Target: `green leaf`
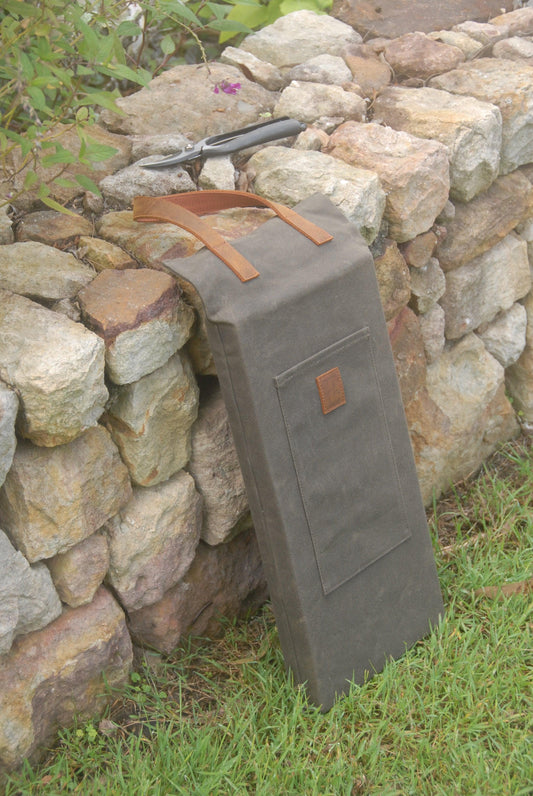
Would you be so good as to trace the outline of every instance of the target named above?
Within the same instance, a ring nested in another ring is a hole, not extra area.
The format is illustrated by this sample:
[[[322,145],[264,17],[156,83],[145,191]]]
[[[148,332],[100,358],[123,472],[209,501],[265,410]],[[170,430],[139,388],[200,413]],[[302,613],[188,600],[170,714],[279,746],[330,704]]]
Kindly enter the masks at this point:
[[[77,161],[77,159],[73,153],[56,144],[56,152],[44,155],[41,159],[42,165],[46,168],[59,164],[71,164]]]
[[[298,10],[306,9],[320,13],[333,4],[324,0],[282,0],[280,4],[280,9],[282,16]]]
[[[116,34],[120,37],[136,37],[142,35],[143,31],[137,23],[132,20],[123,20],[118,26],[116,30]]]
[[[86,145],[86,149],[83,156],[84,161],[95,162],[99,162],[107,160],[111,157],[116,154],[118,150],[114,147],[104,144],[102,144],[91,138],[89,135],[85,134],[83,137]]]
[[[27,86],[26,91],[27,94],[30,99],[32,105],[36,110],[41,111],[45,110],[47,107],[46,98],[43,92],[40,88],[33,86]]]
[[[165,15],[171,17],[175,15],[181,19],[185,20],[195,26],[201,26],[200,20],[198,18],[184,3],[179,0],[161,0],[161,8]]]
[[[86,190],[91,192],[99,196],[101,195],[100,189],[98,187],[90,178],[85,175],[81,174],[77,174],[75,177],[76,182],[82,187]]]
[[[78,105],[83,106],[91,106],[95,105],[121,114],[125,113],[116,105],[117,94],[114,92],[94,91],[78,99]]]
[[[24,190],[28,190],[37,182],[39,178],[35,171],[29,170],[26,174],[24,180]]]
[[[147,85],[151,79],[151,75],[146,70],[140,69],[133,69],[123,64],[114,64],[107,66],[99,66],[97,71],[120,80],[125,79],[143,86]]]
[[[242,32],[247,33],[253,33],[252,29],[240,22],[231,20],[223,19],[225,20],[212,20],[209,27],[217,31],[226,31],[235,35]]]
[[[164,55],[171,55],[175,52],[176,46],[173,39],[170,35],[166,35],[161,39],[160,44],[161,49]]]

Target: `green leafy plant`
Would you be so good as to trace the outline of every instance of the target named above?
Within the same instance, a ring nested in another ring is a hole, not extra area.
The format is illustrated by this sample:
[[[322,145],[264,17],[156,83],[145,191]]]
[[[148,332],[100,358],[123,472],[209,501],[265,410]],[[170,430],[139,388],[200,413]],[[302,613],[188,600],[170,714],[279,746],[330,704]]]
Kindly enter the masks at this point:
[[[91,137],[91,130],[102,108],[118,111],[117,98],[146,85],[153,76],[166,67],[189,61],[208,61],[219,54],[221,46],[227,40],[244,35],[292,11],[304,8],[322,12],[331,6],[331,0],[230,0],[223,2],[175,0],[39,0],[3,0],[0,12],[0,178],[0,206],[16,201],[17,196],[31,190],[45,204],[56,209],[63,209],[53,196],[52,186],[77,187],[99,193],[96,184],[77,167],[108,159],[115,151]],[[67,133],[76,132],[79,147],[65,146]]]
[[[66,170],[75,161],[85,164],[108,158],[113,150],[97,143],[88,132],[99,108],[115,109],[121,80],[144,86],[151,77],[145,69],[129,67],[118,26],[113,24],[124,7],[123,3],[105,3],[105,13],[94,13],[91,3],[69,2],[62,0],[45,0],[32,4],[17,0],[4,0],[0,16],[0,147],[2,176],[8,185],[18,175],[24,174],[24,180],[18,192],[38,187],[38,196],[44,203],[54,207],[58,204],[50,198],[49,183],[61,181]],[[75,129],[79,138],[79,153],[75,154],[63,146],[65,132]],[[98,190],[87,176],[78,175],[73,178],[85,189]],[[40,178],[36,169],[37,160],[45,168],[53,170],[46,182]],[[8,190],[4,192],[4,199],[13,199]]]
[[[238,22],[252,29],[260,28],[273,23],[277,19],[295,11],[305,9],[320,13],[326,13],[332,6],[332,0],[273,0],[269,3],[262,0],[234,0],[232,9],[227,14],[225,21],[226,28],[221,28],[220,42],[224,42],[236,35],[229,26],[232,23]],[[209,3],[206,5],[214,5]]]

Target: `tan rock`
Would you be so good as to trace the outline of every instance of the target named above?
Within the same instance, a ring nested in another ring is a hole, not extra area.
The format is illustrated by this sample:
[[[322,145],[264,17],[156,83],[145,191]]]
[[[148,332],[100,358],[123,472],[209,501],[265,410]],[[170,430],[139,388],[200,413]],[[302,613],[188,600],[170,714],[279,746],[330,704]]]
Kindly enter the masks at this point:
[[[248,173],[253,180],[255,192],[276,201],[292,206],[317,192],[327,195],[334,204],[341,208],[347,218],[355,224],[367,242],[372,243],[380,228],[385,206],[385,196],[377,175],[367,168],[358,168],[321,152],[289,149],[277,146],[269,146],[254,154],[248,162]]]
[[[506,373],[506,383],[521,422],[529,433],[533,430],[533,292],[530,292],[523,302],[527,315],[526,338],[526,345],[517,362],[509,367]]]
[[[105,422],[135,483],[141,486],[152,486],[166,480],[185,466],[190,456],[190,430],[198,412],[198,387],[186,355],[178,352],[161,367],[134,383],[117,387],[105,417]]]
[[[455,217],[447,223],[447,235],[439,243],[436,253],[442,268],[447,272],[464,264],[488,250],[501,240],[521,221],[531,215],[533,195],[533,186],[520,171],[497,179],[489,189],[468,203],[455,205]]]
[[[516,435],[518,428],[512,407],[505,396],[504,369],[486,350],[481,341],[476,335],[470,334],[442,354],[427,370],[427,387],[429,395],[449,421],[448,439],[437,439],[424,453],[425,460],[434,459],[434,487],[437,495],[452,484],[474,472],[498,445]]]
[[[427,265],[435,250],[438,240],[437,235],[432,231],[428,231],[407,242],[399,248],[406,262],[410,267],[421,268]]]
[[[467,33],[455,30],[450,31],[446,30],[431,32],[429,37],[442,43],[459,48],[463,53],[467,61],[481,54],[484,49],[484,45],[474,38],[470,37]]]
[[[15,243],[8,246],[0,246],[0,289],[7,290],[30,298],[43,299],[49,301],[75,297],[79,291],[93,280],[96,274],[91,267],[80,261],[71,254],[40,242],[29,241]]]
[[[374,120],[419,137],[437,141],[448,147],[450,162],[450,190],[452,198],[466,202],[489,187],[498,175],[502,142],[502,121],[499,109],[487,102],[482,102],[470,97],[460,97],[445,91],[424,87],[415,89],[395,86],[386,89],[377,97],[374,106]]]
[[[406,307],[387,324],[389,337],[391,344],[404,407],[408,406],[410,402],[425,385],[426,362],[423,339],[419,320],[412,310]]]
[[[421,268],[413,268],[411,271],[411,290],[412,296],[410,306],[415,309],[418,314],[423,314],[429,311],[443,295],[446,289],[446,283],[445,276],[436,258],[430,258],[427,264]]]
[[[512,10],[508,9],[509,13],[500,14],[489,20],[490,24],[506,28],[508,35],[515,36],[526,36],[533,35],[533,8],[528,7]]]
[[[281,71],[274,65],[255,56],[251,53],[239,48],[229,46],[224,49],[220,57],[220,61],[238,68],[245,74],[249,75],[258,84],[271,91],[279,91],[285,84],[285,79]]]
[[[458,47],[452,46],[435,41],[421,32],[415,32],[406,34],[391,41],[384,49],[384,58],[393,70],[396,79],[406,78],[421,78],[425,80],[435,75],[454,69],[465,60],[465,55]]]
[[[46,566],[41,563],[31,566],[21,553],[13,547],[4,532],[0,529],[0,657],[8,652],[15,637],[44,627],[59,616],[62,610],[59,598]]]
[[[226,409],[219,387],[217,386],[201,401],[199,415],[192,431],[192,453],[188,468],[203,499],[203,519],[201,537],[207,543],[213,545],[228,541],[236,531],[242,529],[241,523],[249,513],[248,501],[236,451],[234,445]]]
[[[522,61],[533,66],[533,42],[529,40],[517,36],[497,42],[493,48],[493,56],[497,58],[503,58]]]
[[[240,128],[256,123],[261,114],[272,111],[277,95],[245,77],[238,68],[222,63],[211,62],[207,65],[190,64],[176,66],[163,72],[151,81],[149,85],[130,95],[117,100],[122,116],[106,110],[101,113],[102,122],[114,132],[138,135],[160,135],[166,133],[181,133],[194,140]],[[223,81],[241,84],[236,94],[216,93],[214,88]]]
[[[18,393],[21,407],[17,423],[18,433],[39,445],[50,446],[67,443],[96,423],[103,411],[108,395],[104,380],[104,343],[99,337],[82,326],[23,297],[0,289],[0,377]]]
[[[46,749],[55,739],[58,730],[73,724],[75,720],[83,721],[95,716],[111,698],[109,689],[121,686],[127,681],[132,661],[132,650],[123,612],[105,589],[101,589],[90,604],[67,611],[46,628],[17,639],[10,653],[4,658],[0,673],[0,776],[18,767],[26,760],[35,763],[41,758]]]
[[[73,243],[82,235],[90,235],[93,230],[93,226],[89,220],[82,216],[69,214],[51,210],[43,210],[25,214],[17,226],[16,237],[17,241],[37,241],[50,246],[65,246]]]
[[[435,304],[430,307],[428,311],[419,316],[420,327],[424,344],[427,362],[432,363],[443,353],[445,345],[445,312],[439,304]]]
[[[446,203],[450,189],[447,147],[437,142],[425,140],[372,123],[363,125],[356,122],[346,122],[332,134],[326,151],[353,166],[374,171],[378,176],[387,195],[384,218],[389,222],[389,236],[399,242],[404,242],[428,230]]]
[[[0,492],[0,525],[30,562],[50,557],[67,550],[96,531],[129,499],[131,489],[126,470],[110,437],[104,428],[98,426],[87,431],[71,443],[51,448],[39,448],[28,442],[19,442],[10,471]]]
[[[245,37],[240,46],[260,59],[279,67],[289,67],[303,62],[313,57],[318,53],[334,55],[339,55],[347,44],[357,44],[361,42],[361,37],[351,27],[328,15],[322,15],[306,9],[302,9],[282,16],[273,23],[256,32]]]
[[[156,602],[185,575],[193,560],[200,537],[202,502],[200,495],[196,492],[193,478],[187,473],[181,472],[166,482],[150,488],[135,488],[131,499],[107,525],[106,529],[109,539],[110,563],[107,581],[113,588],[121,603],[128,611],[137,610]]]
[[[523,304],[517,302],[509,309],[501,313],[490,323],[477,330],[478,335],[491,355],[506,369],[516,361],[524,350],[526,343],[527,312]]]
[[[47,562],[55,587],[63,603],[75,607],[91,602],[98,588],[102,584],[109,566],[109,552],[107,538],[104,533],[97,532],[75,545],[65,552],[50,558]]]
[[[494,320],[501,311],[509,310],[516,300],[524,297],[531,290],[531,276],[527,252],[527,243],[512,233],[491,249],[468,263],[447,273],[446,278],[446,290],[440,302],[446,314],[446,338],[456,339],[471,331]]]
[[[78,257],[83,260],[89,263],[95,270],[98,273],[106,269],[136,268],[138,264],[130,255],[118,246],[96,237],[86,236],[80,236],[78,243]]]
[[[435,77],[429,83],[430,87],[442,89],[454,94],[463,95],[496,105],[500,110],[502,117],[502,144],[500,173],[505,174],[512,172],[521,165],[533,161],[533,139],[530,134],[531,118],[533,107],[533,67],[524,63],[501,58],[480,58],[463,64],[458,68]]]
[[[408,267],[395,241],[386,240],[383,252],[378,256],[374,260],[380,295],[386,320],[390,320],[408,304],[411,292],[410,287],[410,276]]]
[[[366,104],[364,99],[354,92],[344,90],[341,86],[293,80],[282,92],[279,99],[274,108],[274,115],[278,117],[288,116],[308,124],[324,119],[353,120],[361,121],[365,119],[366,109]]]
[[[483,54],[487,56],[491,54],[492,48],[495,43],[508,35],[508,28],[504,25],[496,25],[484,22],[466,21],[452,27],[454,31],[461,32],[480,43],[484,47]]]
[[[81,291],[78,298],[85,324],[103,338],[106,344],[106,366],[108,375],[115,384],[128,384],[155,370],[166,362],[188,340],[194,318],[192,309],[181,300],[177,282],[169,275],[149,269],[106,270],[99,274],[88,287]]]
[[[221,617],[233,617],[245,615],[265,601],[268,593],[255,537],[252,531],[246,531],[226,544],[211,547],[201,542],[195,560],[183,580],[167,592],[159,602],[129,614],[129,626],[135,641],[168,653],[177,646],[180,641],[189,634],[215,636],[222,633]]]
[[[16,446],[15,426],[19,403],[16,393],[0,381],[0,487],[4,482],[5,478],[11,466]]]
[[[361,46],[357,52],[348,52],[344,57],[347,64],[351,71],[352,76],[355,83],[360,86],[365,97],[372,98],[390,83],[392,78],[392,71],[389,65],[382,60],[373,53],[369,53],[367,49]]]

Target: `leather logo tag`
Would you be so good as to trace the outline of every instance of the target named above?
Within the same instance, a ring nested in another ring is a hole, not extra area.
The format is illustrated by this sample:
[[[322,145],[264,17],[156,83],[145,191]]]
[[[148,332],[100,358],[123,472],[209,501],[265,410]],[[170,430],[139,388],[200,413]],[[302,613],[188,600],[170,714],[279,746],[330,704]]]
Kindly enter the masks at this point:
[[[336,367],[316,377],[316,383],[318,388],[323,414],[325,415],[345,404],[346,400],[343,382],[339,368]]]

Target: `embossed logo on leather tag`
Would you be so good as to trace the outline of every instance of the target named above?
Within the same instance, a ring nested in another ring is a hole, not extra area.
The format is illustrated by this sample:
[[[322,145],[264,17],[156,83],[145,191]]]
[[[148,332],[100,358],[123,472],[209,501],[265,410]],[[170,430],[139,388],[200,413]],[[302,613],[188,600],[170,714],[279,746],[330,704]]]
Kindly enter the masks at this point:
[[[336,367],[316,377],[316,383],[318,388],[323,414],[325,415],[345,404],[346,400],[342,377],[339,368]]]

